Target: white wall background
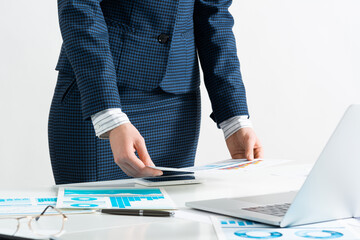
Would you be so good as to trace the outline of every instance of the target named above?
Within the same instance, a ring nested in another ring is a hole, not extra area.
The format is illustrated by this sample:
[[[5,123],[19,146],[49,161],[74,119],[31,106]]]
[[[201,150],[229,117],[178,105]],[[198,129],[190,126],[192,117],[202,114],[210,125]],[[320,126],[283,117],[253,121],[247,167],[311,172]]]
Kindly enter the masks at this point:
[[[295,159],[299,161],[310,162],[316,159],[349,103],[360,103],[360,14],[360,2],[356,0],[305,0],[301,1],[289,0],[235,0],[231,8],[235,21],[234,31],[236,36],[239,56],[244,80],[247,90],[250,113],[257,133],[265,148],[266,157]],[[58,26],[56,1],[42,0],[33,1],[19,0],[15,1],[0,1],[0,183],[0,187],[44,185],[53,184],[47,141],[47,118],[57,74],[54,70],[61,44],[61,38]],[[197,159],[199,164],[229,157],[222,134],[208,116],[211,112],[209,101],[203,83],[202,85],[203,117]]]

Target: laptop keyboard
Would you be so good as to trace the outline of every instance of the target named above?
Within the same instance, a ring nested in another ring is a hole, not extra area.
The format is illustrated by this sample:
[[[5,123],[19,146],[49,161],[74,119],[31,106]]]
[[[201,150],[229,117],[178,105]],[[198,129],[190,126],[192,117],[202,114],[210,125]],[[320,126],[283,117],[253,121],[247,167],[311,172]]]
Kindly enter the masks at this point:
[[[272,216],[282,217],[285,215],[291,204],[289,203],[283,203],[285,204],[280,204],[268,205],[255,207],[245,208],[241,208],[244,210],[256,212],[268,215],[274,215]]]

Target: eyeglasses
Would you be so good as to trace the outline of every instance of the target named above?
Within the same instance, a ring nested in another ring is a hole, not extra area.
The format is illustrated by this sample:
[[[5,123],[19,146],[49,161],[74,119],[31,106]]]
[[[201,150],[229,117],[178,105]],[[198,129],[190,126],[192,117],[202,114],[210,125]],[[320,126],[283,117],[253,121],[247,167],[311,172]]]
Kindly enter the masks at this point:
[[[31,231],[35,234],[41,236],[54,236],[58,235],[63,232],[64,228],[65,222],[68,218],[58,209],[50,205],[48,205],[43,211],[42,213],[36,216],[24,216],[16,218],[0,218],[0,232],[6,234],[10,235],[14,235],[18,233],[20,228],[22,218],[23,219],[28,219],[28,226]],[[49,208],[56,211],[52,213],[45,214]]]

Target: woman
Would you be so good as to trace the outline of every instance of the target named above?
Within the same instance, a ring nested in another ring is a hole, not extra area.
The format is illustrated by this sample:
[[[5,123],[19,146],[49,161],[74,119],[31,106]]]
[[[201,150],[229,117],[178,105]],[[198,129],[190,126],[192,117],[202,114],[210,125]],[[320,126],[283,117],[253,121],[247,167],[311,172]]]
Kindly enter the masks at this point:
[[[146,167],[154,165],[169,167],[185,167],[193,165],[198,139],[200,123],[200,100],[198,55],[204,74],[204,79],[213,107],[212,119],[224,130],[227,145],[233,158],[262,158],[262,148],[252,128],[248,115],[245,92],[241,77],[235,41],[232,31],[233,19],[228,10],[231,0],[188,0],[168,1],[138,0],[59,0],[58,5],[60,26],[63,42],[59,59],[56,69],[59,73],[49,118],[49,147],[54,176],[57,184],[118,179],[129,177],[158,176],[163,172]]]

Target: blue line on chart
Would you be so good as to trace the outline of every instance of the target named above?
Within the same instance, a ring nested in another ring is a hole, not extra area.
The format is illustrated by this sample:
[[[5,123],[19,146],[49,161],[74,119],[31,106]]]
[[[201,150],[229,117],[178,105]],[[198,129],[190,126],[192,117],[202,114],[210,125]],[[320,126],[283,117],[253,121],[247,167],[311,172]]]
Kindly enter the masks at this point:
[[[162,195],[162,193],[160,189],[105,189],[93,190],[89,190],[83,189],[85,190],[79,189],[65,189],[64,191],[64,195],[100,195],[150,195]]]

